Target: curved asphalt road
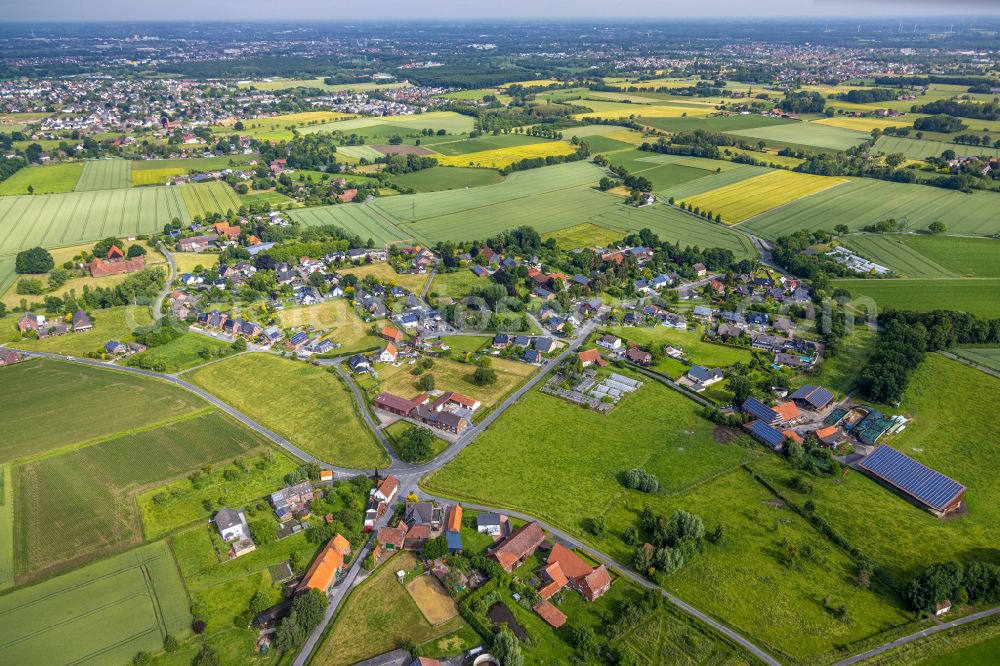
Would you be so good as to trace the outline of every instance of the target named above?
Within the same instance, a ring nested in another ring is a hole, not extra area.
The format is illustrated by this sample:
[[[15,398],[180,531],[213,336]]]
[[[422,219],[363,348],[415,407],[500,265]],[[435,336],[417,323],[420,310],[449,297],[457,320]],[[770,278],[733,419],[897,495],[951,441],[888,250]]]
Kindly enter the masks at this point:
[[[545,531],[556,536],[561,540],[585,552],[595,559],[604,563],[643,587],[660,591],[671,603],[686,613],[700,620],[756,656],[760,660],[770,666],[780,666],[780,662],[730,628],[720,623],[671,594],[627,567],[589,546],[570,534],[527,514],[505,509],[480,505],[463,501],[462,506],[471,509],[501,513],[527,521],[538,521]],[[423,492],[422,494],[428,498],[444,502],[452,502],[456,500],[436,496]]]
[[[163,302],[172,289],[171,285],[177,276],[177,269],[175,261],[172,255],[167,249],[162,242],[157,246],[161,252],[166,258],[169,268],[169,275],[165,283],[165,287],[163,291],[159,293],[152,307],[152,315],[154,320],[158,320],[162,318],[161,310]]]
[[[532,378],[505,400],[481,423],[470,428],[440,456],[423,465],[411,465],[398,458],[372,419],[360,390],[340,365],[343,359],[333,360],[337,372],[350,387],[364,419],[393,461],[386,470],[398,477],[400,485],[397,497],[403,497],[417,489],[417,484],[424,475],[443,466],[452,460],[507,409],[545,378],[552,369],[577,350],[596,325],[592,320],[582,327],[574,341],[558,356],[548,362]],[[194,393],[252,430],[256,431],[301,460],[317,464],[343,477],[372,471],[335,466],[320,460],[299,448],[280,435],[259,424],[212,394],[176,376],[84,358],[11,348],[26,356],[47,358],[136,374],[165,381]],[[670,602],[683,611],[710,626],[770,666],[779,666],[777,660],[732,629],[720,623],[607,556],[560,529],[539,521],[545,530],[614,568],[638,584],[651,589],[660,589]],[[295,666],[304,666],[343,599],[360,574],[360,565],[370,548],[370,541],[362,549],[333,595],[323,621],[311,635],[294,662]],[[911,634],[840,662],[835,666],[848,666],[891,649],[947,629],[1000,613],[1000,606]],[[463,502],[466,507],[481,510],[498,511],[529,521],[538,519],[524,513]],[[645,371],[646,375],[663,382],[687,395],[692,395],[656,373]],[[383,525],[392,512],[387,512],[376,527]],[[430,498],[445,501],[452,500],[423,493]],[[172,274],[177,270],[168,254]]]

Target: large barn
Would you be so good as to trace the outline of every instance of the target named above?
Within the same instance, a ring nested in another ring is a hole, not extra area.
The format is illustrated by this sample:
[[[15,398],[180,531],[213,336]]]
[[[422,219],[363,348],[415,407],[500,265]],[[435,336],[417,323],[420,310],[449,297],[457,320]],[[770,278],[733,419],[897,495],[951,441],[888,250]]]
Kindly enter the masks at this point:
[[[887,445],[881,445],[874,452],[859,463],[859,467],[895,489],[913,499],[939,517],[958,510],[964,503],[965,487],[941,473],[931,469]]]

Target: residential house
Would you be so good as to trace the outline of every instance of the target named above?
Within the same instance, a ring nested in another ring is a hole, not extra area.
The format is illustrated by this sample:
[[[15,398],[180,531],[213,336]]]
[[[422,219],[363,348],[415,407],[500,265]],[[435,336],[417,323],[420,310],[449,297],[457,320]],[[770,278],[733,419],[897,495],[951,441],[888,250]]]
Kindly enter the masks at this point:
[[[379,482],[372,491],[372,497],[381,502],[388,504],[396,494],[399,489],[399,481],[391,473]]]
[[[601,337],[596,340],[597,345],[614,352],[616,352],[620,350],[623,344],[621,339],[609,334]]]
[[[522,526],[514,531],[489,551],[489,555],[498,561],[502,568],[509,573],[522,564],[544,543],[546,538],[541,526],[536,520]]]
[[[17,324],[18,331],[23,332],[33,331],[37,332],[41,329],[44,328],[46,319],[44,315],[38,315],[29,312],[24,314],[18,319]]]
[[[385,347],[376,355],[376,361],[382,363],[392,363],[396,361],[398,356],[398,349],[390,342],[385,345]]]
[[[92,277],[102,277],[113,275],[131,273],[142,270],[145,266],[145,258],[141,255],[134,257],[126,257],[119,247],[113,245],[108,251],[105,259],[98,257],[93,258],[88,266]]]
[[[578,357],[583,367],[585,368],[591,365],[596,365],[599,367],[605,367],[608,363],[595,348],[578,353]]]
[[[241,539],[249,535],[249,531],[245,519],[243,512],[223,507],[217,512],[212,520],[222,539],[227,542]]]
[[[384,326],[380,335],[384,339],[397,344],[403,341],[405,338],[404,334],[396,328],[391,326]]]
[[[625,355],[630,362],[643,366],[649,366],[652,362],[652,357],[651,353],[636,346],[630,346]]]
[[[286,349],[296,351],[303,347],[309,341],[309,336],[305,331],[300,331],[293,334],[289,339],[285,341],[283,345]]]
[[[725,376],[720,368],[709,369],[700,365],[695,365],[690,368],[686,374],[691,380],[700,384],[705,387],[710,386],[723,380]]]
[[[546,337],[538,337],[533,340],[533,345],[534,349],[543,354],[546,353],[550,353],[554,348],[555,342],[552,338]]]
[[[361,354],[356,354],[348,359],[348,365],[352,372],[359,374],[368,372],[371,370],[371,366],[367,358]]]
[[[530,349],[523,352],[521,359],[522,361],[529,364],[536,364],[541,363],[542,359],[541,353],[534,349]]]
[[[297,515],[303,517],[307,515],[309,506],[313,498],[313,492],[309,481],[304,481],[274,492],[270,496],[270,502],[281,522],[287,522]]]
[[[587,601],[592,602],[599,598],[610,589],[611,579],[605,566],[592,567],[575,553],[560,544],[555,544],[549,554],[546,566],[543,570],[544,575],[550,582],[539,591],[540,596],[547,601],[562,587],[568,585],[579,592]]]
[[[463,550],[463,546],[461,538],[461,528],[463,511],[461,505],[455,504],[447,508],[445,523],[445,534],[448,545],[449,552],[454,553]]]
[[[127,353],[128,349],[127,345],[118,341],[110,340],[104,345],[104,351],[109,354],[115,356]]]
[[[707,275],[707,269],[704,264],[699,262],[692,265],[692,269],[698,277],[703,277]]]
[[[492,347],[500,349],[506,348],[510,343],[510,335],[502,333],[498,333],[493,337]]]
[[[10,366],[20,361],[21,357],[18,353],[11,350],[4,349],[0,349],[0,367]]]
[[[71,316],[71,325],[73,332],[78,332],[89,331],[93,329],[93,324],[88,314],[82,310],[78,310]]]
[[[494,513],[481,513],[476,516],[477,532],[484,533],[493,536],[497,536],[501,534],[502,526],[502,522],[500,514]]]
[[[695,306],[693,309],[693,317],[701,319],[711,319],[715,315],[715,311],[711,308],[706,306]]]

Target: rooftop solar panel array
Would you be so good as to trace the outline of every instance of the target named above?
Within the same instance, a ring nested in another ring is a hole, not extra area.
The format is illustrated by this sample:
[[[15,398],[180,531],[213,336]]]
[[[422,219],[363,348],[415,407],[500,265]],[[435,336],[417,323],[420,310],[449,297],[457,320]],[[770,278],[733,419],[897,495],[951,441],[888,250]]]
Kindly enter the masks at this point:
[[[832,393],[824,387],[816,385],[805,385],[800,388],[791,395],[789,399],[796,400],[802,400],[817,408],[821,408],[830,402],[833,398]]]
[[[773,448],[778,448],[784,441],[787,437],[781,432],[760,420],[756,420],[750,427],[750,432],[755,438]]]
[[[861,468],[871,473],[930,507],[942,511],[964,490],[964,486],[887,445],[882,445],[860,463]]]
[[[761,420],[767,424],[773,423],[777,421],[779,416],[776,412],[755,398],[749,396],[744,402],[742,406],[742,410],[757,419]]]

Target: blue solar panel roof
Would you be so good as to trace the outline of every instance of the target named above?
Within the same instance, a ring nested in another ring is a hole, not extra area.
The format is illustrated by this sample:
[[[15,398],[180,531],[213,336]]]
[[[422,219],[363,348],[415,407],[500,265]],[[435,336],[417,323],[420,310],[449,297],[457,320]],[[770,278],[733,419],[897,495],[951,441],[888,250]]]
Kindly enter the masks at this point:
[[[964,490],[964,486],[887,445],[882,445],[860,463],[860,467],[866,470],[934,509],[943,510]]]
[[[805,385],[794,392],[789,398],[793,400],[802,400],[807,402],[816,408],[820,408],[826,405],[833,397],[832,393],[828,390],[821,386],[815,385]]]
[[[742,406],[742,410],[755,418],[763,421],[767,424],[774,422],[778,419],[778,414],[773,410],[751,396],[746,399]]]
[[[757,420],[751,425],[750,432],[754,437],[775,449],[782,444],[786,438],[783,433],[760,420]]]

